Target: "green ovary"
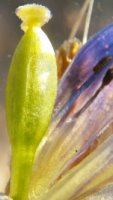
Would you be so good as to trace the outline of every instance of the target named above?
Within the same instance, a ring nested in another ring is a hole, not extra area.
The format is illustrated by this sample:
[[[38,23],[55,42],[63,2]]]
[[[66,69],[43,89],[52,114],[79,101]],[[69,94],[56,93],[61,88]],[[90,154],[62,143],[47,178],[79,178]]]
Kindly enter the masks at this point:
[[[29,28],[22,38],[17,47],[13,57],[9,72],[7,84],[6,99],[6,110],[8,130],[9,135],[12,147],[12,171],[10,189],[10,193],[11,197],[15,200],[28,200],[29,181],[36,149],[47,129],[50,121],[54,105],[56,95],[57,79],[56,64],[54,52],[50,43],[47,37],[41,29],[37,27]]]

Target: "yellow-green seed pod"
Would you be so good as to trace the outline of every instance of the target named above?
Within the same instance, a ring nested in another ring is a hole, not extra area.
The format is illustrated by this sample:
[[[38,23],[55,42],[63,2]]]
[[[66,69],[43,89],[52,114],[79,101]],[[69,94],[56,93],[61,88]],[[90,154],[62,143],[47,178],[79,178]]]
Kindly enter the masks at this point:
[[[12,147],[12,170],[10,190],[10,196],[15,200],[28,200],[28,193],[30,176],[35,152],[37,147],[46,131],[50,121],[56,95],[57,81],[56,63],[54,51],[50,42],[45,33],[41,30],[41,26],[48,21],[51,15],[49,10],[43,6],[33,4],[22,6],[20,6],[16,11],[17,16],[22,19],[23,23],[22,23],[21,27],[25,32],[17,47],[13,56],[8,76],[6,96],[6,110],[8,130],[9,135]]]

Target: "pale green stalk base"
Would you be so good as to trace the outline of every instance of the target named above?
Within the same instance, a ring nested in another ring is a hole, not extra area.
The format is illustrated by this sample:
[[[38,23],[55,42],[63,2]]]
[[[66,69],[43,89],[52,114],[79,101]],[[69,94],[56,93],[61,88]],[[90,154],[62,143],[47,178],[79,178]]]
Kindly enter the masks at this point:
[[[24,149],[13,149],[12,156],[12,171],[10,187],[10,195],[13,200],[28,200],[28,194],[30,178],[32,167],[33,162],[34,158],[34,151],[29,151],[28,149],[22,148]]]

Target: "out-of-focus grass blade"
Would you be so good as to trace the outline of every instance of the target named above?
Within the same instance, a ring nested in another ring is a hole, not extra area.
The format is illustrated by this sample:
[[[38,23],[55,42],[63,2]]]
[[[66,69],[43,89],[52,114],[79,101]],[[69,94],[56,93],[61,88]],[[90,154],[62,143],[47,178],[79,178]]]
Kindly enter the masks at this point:
[[[3,109],[1,105],[0,108],[0,192],[5,192],[6,186],[9,180],[10,176],[10,165],[9,167],[10,159],[10,146],[6,132],[5,119],[5,114]]]

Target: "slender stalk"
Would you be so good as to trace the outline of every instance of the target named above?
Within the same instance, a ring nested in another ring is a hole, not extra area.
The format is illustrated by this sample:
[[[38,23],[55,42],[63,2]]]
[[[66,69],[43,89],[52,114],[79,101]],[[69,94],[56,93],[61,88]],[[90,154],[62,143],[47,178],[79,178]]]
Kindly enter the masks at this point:
[[[32,167],[33,162],[34,158],[34,154],[33,151],[29,151],[28,153],[28,150],[23,148],[24,149],[20,149],[21,148],[17,149],[13,149],[12,156],[12,173],[11,177],[10,192],[10,196],[15,200],[28,200],[28,194],[30,178]]]
[[[92,12],[93,10],[94,0],[91,0],[90,3],[89,7],[86,18],[85,26],[83,38],[83,43],[84,45],[87,41],[89,29],[90,24],[91,20]]]
[[[70,34],[69,39],[75,38],[74,37],[76,34],[80,26],[84,16],[88,8],[89,4],[91,0],[86,0],[84,3],[84,4],[78,16],[74,25]]]

